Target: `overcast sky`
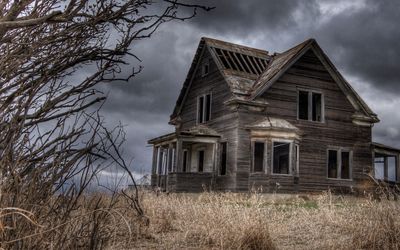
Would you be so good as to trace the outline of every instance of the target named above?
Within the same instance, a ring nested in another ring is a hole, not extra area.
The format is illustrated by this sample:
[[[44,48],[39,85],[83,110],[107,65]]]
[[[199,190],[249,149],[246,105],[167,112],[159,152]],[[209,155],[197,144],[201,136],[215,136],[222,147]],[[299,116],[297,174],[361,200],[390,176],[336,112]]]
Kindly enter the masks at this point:
[[[102,112],[109,124],[121,121],[127,133],[127,141],[125,147],[125,156],[132,159],[135,172],[150,171],[152,150],[147,144],[147,140],[173,131],[173,127],[168,124],[169,118],[201,37],[206,36],[267,50],[271,52],[281,52],[309,38],[315,38],[325,52],[345,77],[382,121],[373,128],[373,140],[390,145],[400,147],[400,83],[400,1],[375,1],[371,0],[349,1],[328,0],[324,1],[260,0],[217,0],[204,2],[217,8],[211,12],[201,13],[194,19],[188,21],[169,23],[161,27],[151,39],[133,45],[133,52],[142,59],[143,72],[128,83],[103,86],[108,93],[108,100]]]

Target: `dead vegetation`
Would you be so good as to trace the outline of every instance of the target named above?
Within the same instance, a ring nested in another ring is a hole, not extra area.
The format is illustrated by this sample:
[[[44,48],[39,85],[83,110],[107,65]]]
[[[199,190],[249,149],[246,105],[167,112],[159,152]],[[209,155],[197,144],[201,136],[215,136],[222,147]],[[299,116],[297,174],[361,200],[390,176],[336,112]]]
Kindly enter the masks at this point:
[[[150,220],[150,224],[146,232],[147,238],[138,238],[135,247],[146,249],[157,249],[161,247],[167,249],[319,249],[399,249],[400,233],[400,204],[396,201],[378,201],[363,197],[339,196],[327,192],[319,195],[303,195],[247,194],[219,193],[186,194],[162,194],[158,196],[152,193],[146,193],[143,202],[144,207]]]
[[[121,126],[107,124],[100,111],[106,97],[99,89],[99,83],[128,82],[141,71],[140,60],[135,54],[137,41],[145,42],[161,25],[176,20],[184,21],[193,18],[199,10],[209,11],[213,8],[182,2],[178,0],[149,1],[145,0],[53,0],[49,1],[29,0],[0,1],[0,248],[9,249],[102,249],[110,246],[117,247],[123,243],[125,248],[138,234],[135,230],[148,223],[139,201],[139,195],[136,191],[129,194],[115,190],[109,190],[110,195],[89,195],[85,192],[90,185],[96,185],[98,173],[111,167],[127,174],[133,187],[135,187],[131,166],[123,157],[121,150],[124,140],[124,133]]]

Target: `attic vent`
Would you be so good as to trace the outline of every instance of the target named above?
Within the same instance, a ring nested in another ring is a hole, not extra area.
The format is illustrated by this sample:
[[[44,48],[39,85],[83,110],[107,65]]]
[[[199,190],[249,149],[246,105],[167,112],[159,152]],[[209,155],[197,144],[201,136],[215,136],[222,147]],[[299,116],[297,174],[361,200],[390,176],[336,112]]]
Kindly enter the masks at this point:
[[[267,60],[264,59],[235,52],[221,49],[217,48],[213,48],[220,61],[224,68],[237,71],[245,72],[249,74],[254,74],[258,75],[262,73],[265,69],[267,65]]]

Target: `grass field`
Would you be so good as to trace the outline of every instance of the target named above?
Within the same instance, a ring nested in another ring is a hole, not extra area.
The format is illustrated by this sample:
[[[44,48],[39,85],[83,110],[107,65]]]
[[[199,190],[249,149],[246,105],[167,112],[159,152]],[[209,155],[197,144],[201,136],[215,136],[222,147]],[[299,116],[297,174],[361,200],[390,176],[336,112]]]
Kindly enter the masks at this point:
[[[319,195],[240,194],[227,193],[167,194],[144,193],[142,203],[150,222],[149,226],[141,228],[140,234],[132,247],[146,249],[399,249],[400,235],[400,207],[398,201],[390,201],[376,202],[368,198],[363,198],[335,196],[327,192]]]

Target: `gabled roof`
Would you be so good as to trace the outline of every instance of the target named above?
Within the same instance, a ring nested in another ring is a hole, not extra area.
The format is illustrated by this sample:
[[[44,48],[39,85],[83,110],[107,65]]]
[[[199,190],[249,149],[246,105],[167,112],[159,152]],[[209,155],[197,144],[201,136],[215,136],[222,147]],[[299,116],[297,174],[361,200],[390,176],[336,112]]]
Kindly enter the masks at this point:
[[[339,72],[314,39],[309,39],[282,53],[276,53],[270,56],[267,51],[208,38],[203,37],[200,42],[188,74],[181,91],[171,118],[171,122],[178,117],[183,104],[185,100],[186,93],[190,87],[194,74],[198,67],[198,64],[206,48],[209,51],[229,87],[233,99],[249,101],[255,101],[257,97],[269,89],[290,67],[308,51],[312,50],[322,63],[335,81],[346,95],[346,96],[357,111],[357,116],[360,121],[373,122],[378,122],[379,120],[376,115],[361,98]]]
[[[190,86],[197,68],[205,49],[208,49],[230,89],[232,94],[236,96],[247,96],[253,87],[255,81],[260,73],[262,73],[267,66],[268,62],[271,58],[267,51],[227,42],[211,38],[203,37],[200,41],[190,68],[178,98],[173,112],[171,116],[171,120],[176,119],[179,114],[185,99],[186,93]]]

